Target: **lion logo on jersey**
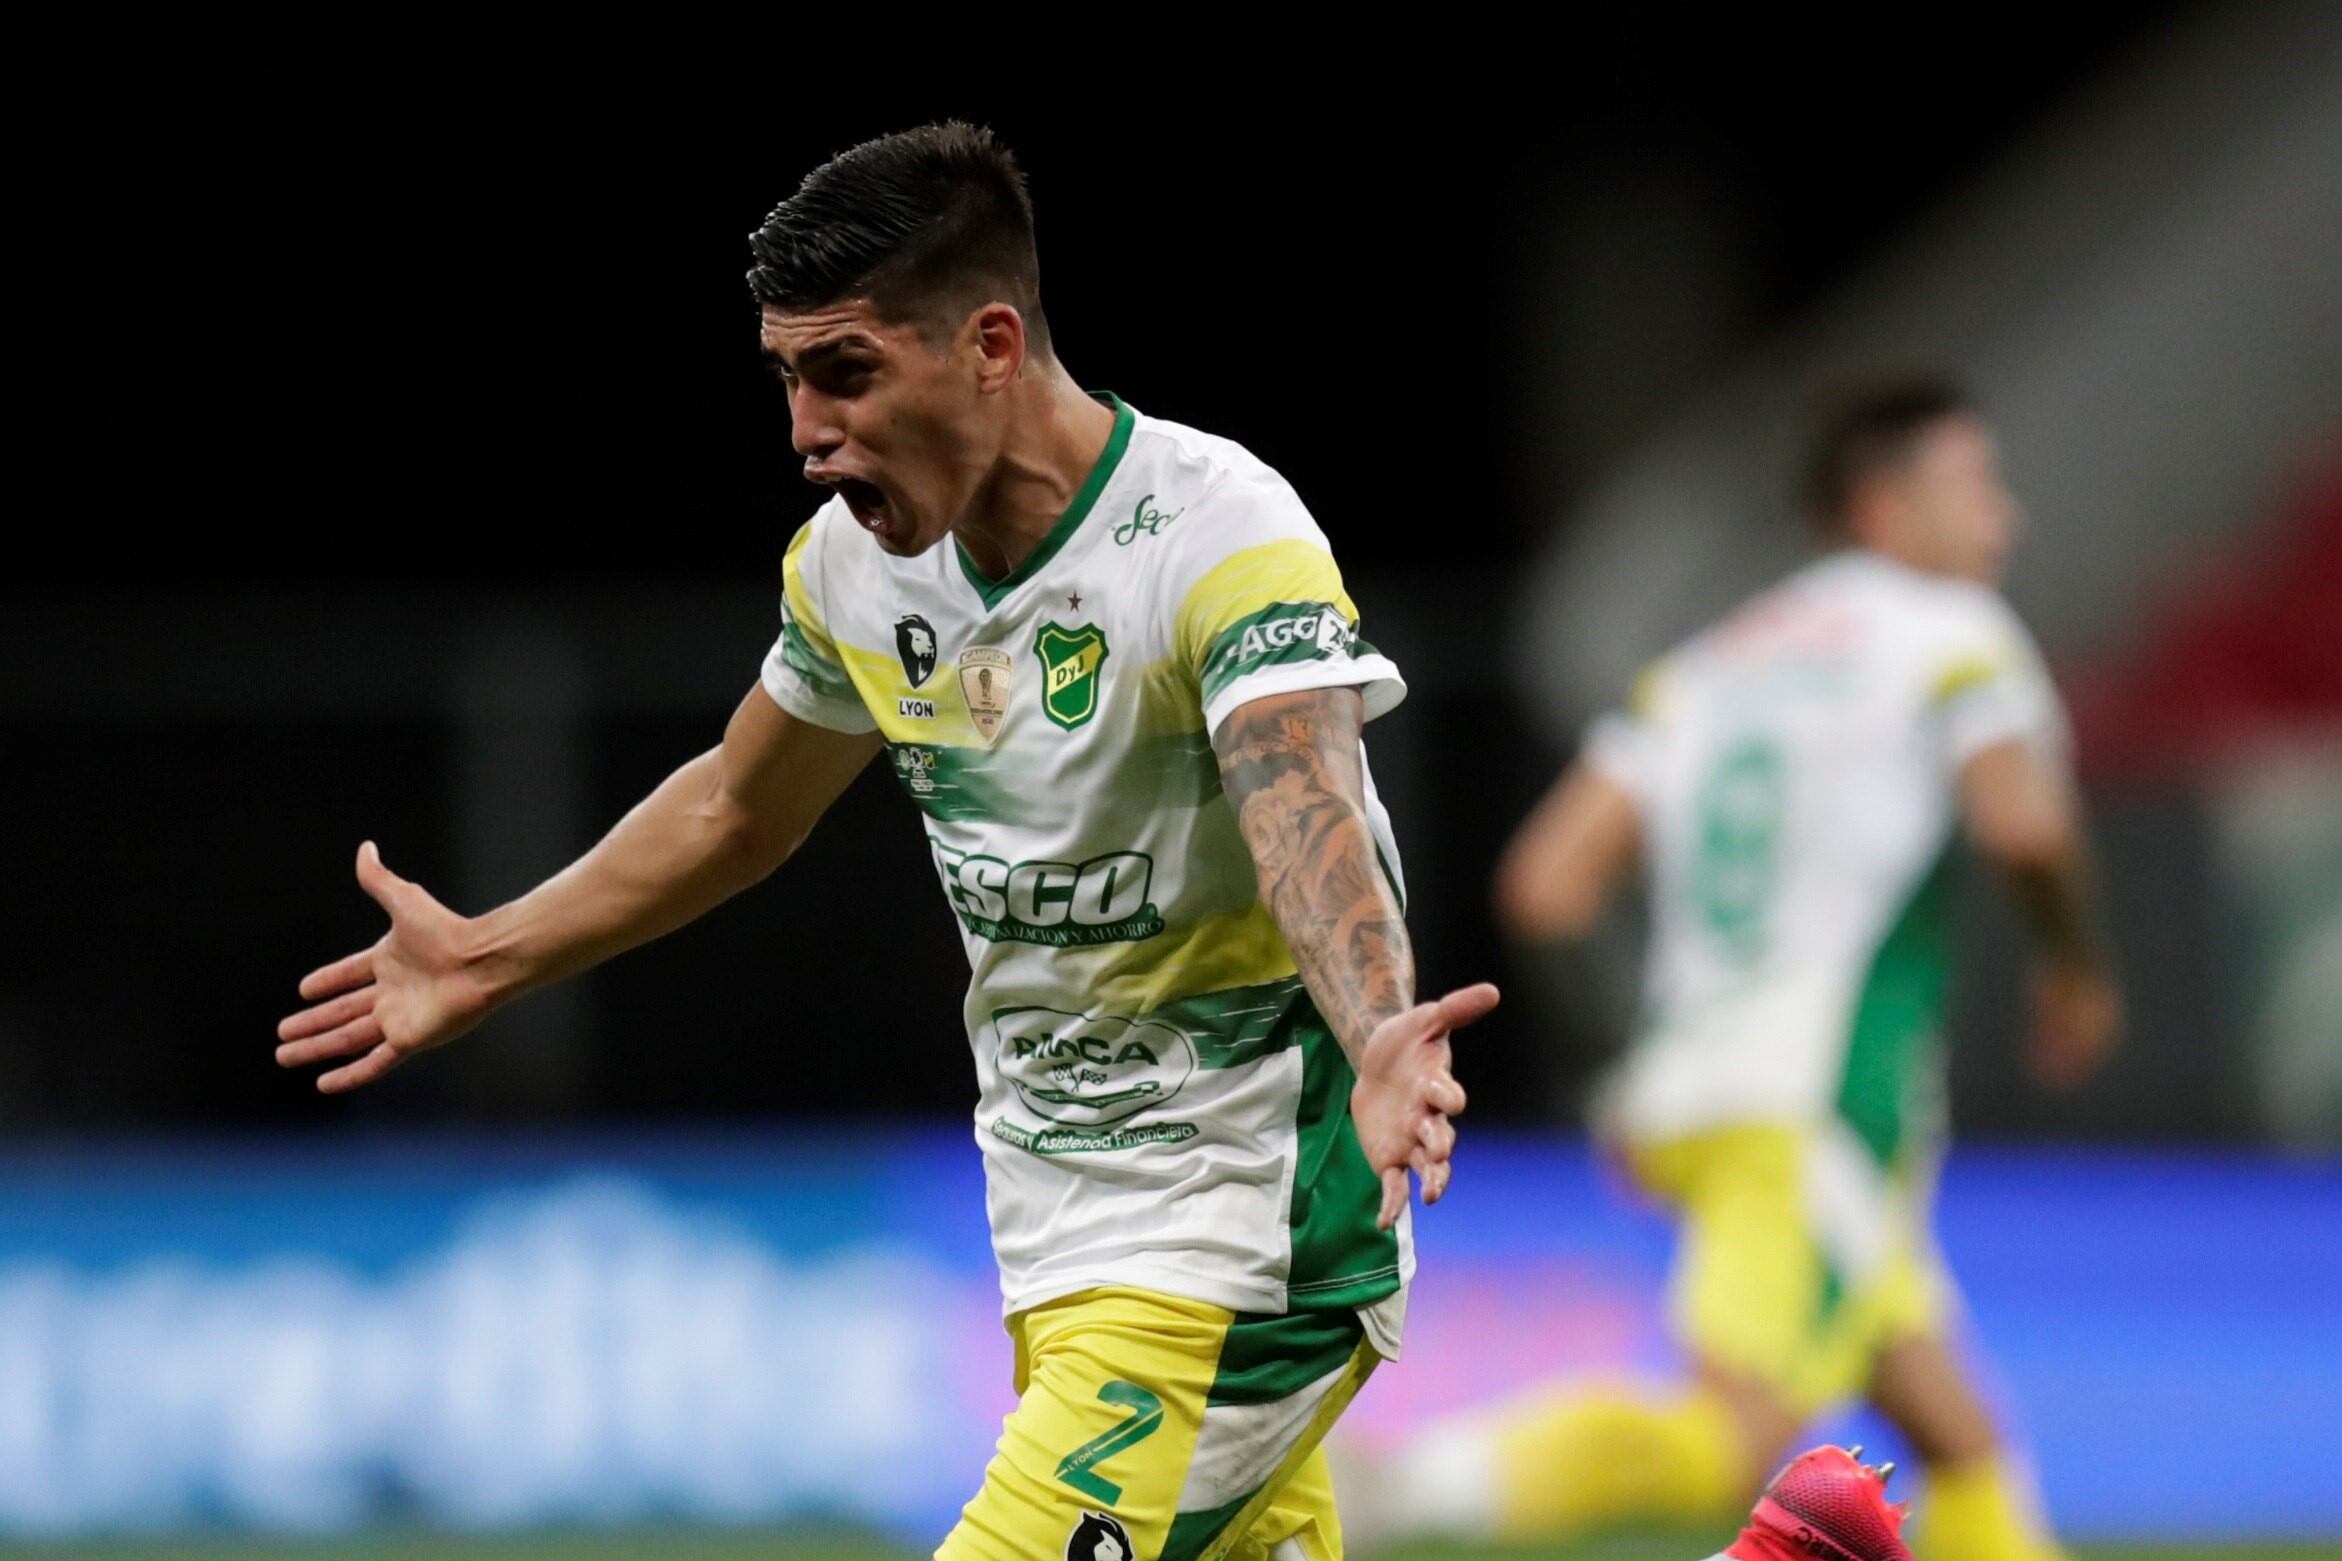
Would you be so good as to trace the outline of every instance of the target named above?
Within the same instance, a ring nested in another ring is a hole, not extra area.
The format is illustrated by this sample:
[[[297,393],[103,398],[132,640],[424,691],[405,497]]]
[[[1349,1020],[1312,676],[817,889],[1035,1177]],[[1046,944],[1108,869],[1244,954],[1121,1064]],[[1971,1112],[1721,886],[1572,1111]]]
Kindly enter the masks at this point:
[[[908,614],[896,621],[895,632],[898,652],[906,677],[913,688],[921,686],[932,674],[937,660],[936,637],[932,624],[921,615]]]
[[[1065,1549],[1065,1561],[1135,1561],[1135,1547],[1125,1527],[1111,1515],[1085,1510],[1069,1537]]]

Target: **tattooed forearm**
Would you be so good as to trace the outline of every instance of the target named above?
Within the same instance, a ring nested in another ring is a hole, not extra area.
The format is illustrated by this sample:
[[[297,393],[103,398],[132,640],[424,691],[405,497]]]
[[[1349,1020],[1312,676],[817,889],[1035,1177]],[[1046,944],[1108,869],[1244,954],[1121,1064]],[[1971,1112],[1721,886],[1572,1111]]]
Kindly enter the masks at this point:
[[[1355,689],[1339,688],[1268,697],[1240,706],[1214,736],[1224,787],[1256,865],[1261,894],[1284,936],[1317,1007],[1354,1061],[1378,1023],[1413,1004],[1414,973],[1411,948],[1394,891],[1381,868],[1366,814],[1361,754],[1362,700]]]

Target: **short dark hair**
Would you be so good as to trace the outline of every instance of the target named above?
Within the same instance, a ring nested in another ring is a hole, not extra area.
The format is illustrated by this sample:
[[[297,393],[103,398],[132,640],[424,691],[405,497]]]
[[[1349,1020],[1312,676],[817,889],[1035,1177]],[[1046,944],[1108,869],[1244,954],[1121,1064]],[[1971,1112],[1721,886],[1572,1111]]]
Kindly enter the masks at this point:
[[[867,297],[882,316],[928,327],[954,328],[974,309],[994,300],[1010,303],[1025,319],[1029,339],[1046,354],[1049,334],[1041,308],[1032,204],[1024,175],[1011,151],[987,128],[947,120],[884,136],[843,151],[811,172],[749,238],[755,260],[747,279],[759,303],[796,313],[855,297]]]
[[[1825,536],[1836,537],[1844,533],[1848,510],[1861,483],[1882,469],[1906,461],[1919,437],[1942,419],[1973,411],[1973,404],[1958,385],[1941,377],[1921,376],[1874,384],[1837,399],[1832,409],[1819,420],[1807,459],[1803,496],[1810,522]]]

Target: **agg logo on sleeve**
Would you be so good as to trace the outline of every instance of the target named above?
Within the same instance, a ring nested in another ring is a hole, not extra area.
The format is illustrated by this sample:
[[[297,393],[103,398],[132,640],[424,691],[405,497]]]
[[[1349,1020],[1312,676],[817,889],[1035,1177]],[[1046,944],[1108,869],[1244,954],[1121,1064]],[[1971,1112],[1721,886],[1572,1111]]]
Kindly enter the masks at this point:
[[[1239,675],[1276,665],[1356,656],[1361,645],[1356,624],[1330,602],[1276,602],[1228,626],[1219,634],[1203,668],[1206,690],[1217,689]]]
[[[1281,604],[1262,613],[1257,620],[1246,625],[1235,647],[1237,662],[1243,664],[1264,659],[1293,659],[1308,655],[1329,656],[1353,653],[1357,629],[1330,603]]]

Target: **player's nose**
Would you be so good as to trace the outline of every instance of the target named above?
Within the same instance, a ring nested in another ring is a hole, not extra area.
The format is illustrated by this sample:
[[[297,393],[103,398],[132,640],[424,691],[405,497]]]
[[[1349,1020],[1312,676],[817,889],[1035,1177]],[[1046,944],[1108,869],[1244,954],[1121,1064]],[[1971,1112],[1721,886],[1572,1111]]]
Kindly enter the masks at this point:
[[[800,385],[790,397],[793,448],[802,456],[818,459],[834,452],[845,443],[845,433],[835,413],[834,402]]]

